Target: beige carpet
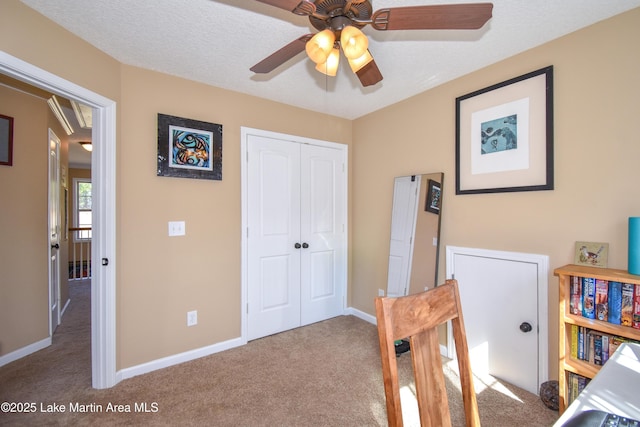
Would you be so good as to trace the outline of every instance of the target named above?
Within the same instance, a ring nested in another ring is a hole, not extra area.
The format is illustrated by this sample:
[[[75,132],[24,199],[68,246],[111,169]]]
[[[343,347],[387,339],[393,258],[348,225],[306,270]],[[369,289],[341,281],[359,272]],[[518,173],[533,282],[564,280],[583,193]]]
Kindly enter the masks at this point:
[[[376,327],[353,316],[343,316],[251,342],[245,346],[123,381],[111,389],[95,390],[91,388],[89,290],[87,285],[71,285],[72,301],[51,347],[0,368],[0,402],[36,403],[36,412],[26,414],[0,413],[0,425],[136,425],[173,426],[182,425],[241,426],[386,426],[386,416]],[[558,417],[557,412],[547,409],[536,396],[487,376],[476,382],[481,419],[484,426],[551,426]],[[404,354],[398,359],[404,385],[403,404],[406,415],[411,418],[405,425],[416,425],[417,409],[411,403],[412,392],[409,354]],[[454,426],[465,425],[455,384],[456,374],[448,369]],[[53,408],[54,403],[65,409],[64,413],[44,413],[41,409]],[[110,408],[132,412],[109,412]],[[82,409],[98,412],[80,413]],[[145,407],[149,412],[137,412]]]

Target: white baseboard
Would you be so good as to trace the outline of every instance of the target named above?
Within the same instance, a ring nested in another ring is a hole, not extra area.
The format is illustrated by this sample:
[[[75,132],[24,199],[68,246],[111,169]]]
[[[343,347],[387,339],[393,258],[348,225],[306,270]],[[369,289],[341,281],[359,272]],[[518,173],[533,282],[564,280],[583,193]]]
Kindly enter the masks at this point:
[[[61,311],[60,316],[61,320],[64,315],[72,299],[68,298],[64,306]]]
[[[230,340],[204,347],[166,357],[121,370],[116,373],[116,383],[120,381],[157,370],[176,365],[237,347],[247,343],[240,338],[235,338]]]
[[[247,343],[240,338],[230,340],[193,350],[166,357],[138,365],[120,370],[116,374],[116,380],[117,382],[140,375],[193,360],[244,345]],[[375,317],[356,309],[348,308],[345,312],[346,315],[353,315],[359,318],[375,325],[376,321]]]
[[[0,357],[0,367],[22,358],[47,347],[51,345],[52,341],[51,337],[47,337],[47,338],[26,346]]]
[[[369,314],[354,308],[350,307],[348,307],[345,311],[345,315],[352,315],[370,323],[374,325],[377,325],[377,321],[375,317]]]

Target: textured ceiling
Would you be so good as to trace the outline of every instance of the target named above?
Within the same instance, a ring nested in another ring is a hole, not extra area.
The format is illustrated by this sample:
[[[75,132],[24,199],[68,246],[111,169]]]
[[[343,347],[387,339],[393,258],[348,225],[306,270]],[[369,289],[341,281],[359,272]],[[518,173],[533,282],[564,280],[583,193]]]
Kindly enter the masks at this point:
[[[336,77],[327,77],[315,71],[314,64],[302,53],[267,75],[256,75],[248,69],[270,54],[302,35],[315,31],[306,18],[257,1],[244,0],[21,0],[26,4],[123,63],[186,78],[215,86],[349,119],[354,119],[422,92],[453,79],[596,22],[639,6],[640,0],[494,0],[493,18],[480,30],[416,31],[377,31],[367,25],[363,30],[370,40],[370,49],[384,77],[380,83],[363,89],[343,57]],[[430,4],[467,3],[463,1],[409,0],[372,0],[373,9]]]

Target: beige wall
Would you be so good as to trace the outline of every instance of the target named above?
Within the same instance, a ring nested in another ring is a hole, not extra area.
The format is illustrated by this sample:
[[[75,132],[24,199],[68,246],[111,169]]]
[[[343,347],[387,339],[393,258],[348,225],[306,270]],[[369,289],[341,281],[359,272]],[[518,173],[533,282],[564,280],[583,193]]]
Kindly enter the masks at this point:
[[[47,106],[42,100],[0,86],[0,110],[3,114],[14,118],[13,166],[0,166],[0,233],[1,239],[0,252],[0,356],[49,336],[48,310],[47,207]]]
[[[123,129],[118,158],[119,171],[118,300],[118,367],[128,367],[185,351],[240,337],[240,240],[241,236],[240,163],[240,127],[244,126],[348,144],[351,139],[351,122],[307,111],[133,67],[122,66],[121,125]],[[222,181],[216,181],[156,176],[157,134],[157,113],[223,124]],[[186,221],[186,237],[167,237],[168,221]],[[198,326],[187,328],[186,313],[191,310],[198,310]]]
[[[49,127],[61,140],[60,158],[63,166],[66,160],[67,146],[66,136],[44,100],[0,85],[0,113],[14,118],[13,166],[0,166],[0,277],[0,356],[41,340],[49,336],[48,306],[49,302],[48,275],[48,156],[47,144]],[[65,245],[61,245],[59,256],[63,280],[60,284],[60,299],[63,307],[68,300],[68,290],[64,275],[67,252]]]
[[[352,225],[352,306],[369,313],[374,313],[373,299],[386,280],[387,234],[370,232],[389,228],[393,176],[441,171],[445,173],[443,192],[442,248],[449,245],[549,255],[551,269],[572,262],[575,240],[610,242],[609,266],[626,270],[627,264],[627,217],[640,215],[640,169],[637,164],[640,154],[640,122],[638,118],[640,94],[640,59],[636,45],[640,37],[640,8],[595,25],[466,76],[395,105],[354,121]],[[455,98],[548,65],[554,65],[555,147],[555,190],[548,191],[455,196]],[[557,278],[549,276],[550,372],[557,377]],[[444,257],[440,257],[440,281],[445,280]]]
[[[444,171],[445,175],[442,235],[441,244],[549,254],[552,267],[571,262],[575,240],[609,241],[611,266],[626,268],[626,217],[639,214],[640,202],[635,188],[640,172],[634,164],[640,153],[638,112],[640,61],[633,43],[640,38],[639,9],[527,52],[352,122],[120,64],[14,0],[3,1],[0,17],[0,49],[118,102],[117,165],[117,364],[118,370],[239,336],[240,329],[240,126],[250,127],[350,144],[350,262],[349,305],[372,315],[377,289],[387,284],[388,231],[390,223],[392,186],[394,176]],[[555,66],[555,191],[456,196],[454,190],[455,97],[550,64]],[[155,176],[157,112],[223,124],[223,181],[203,181]],[[556,280],[550,276],[551,370],[556,367]],[[186,237],[167,238],[167,221],[186,220]],[[186,328],[186,311],[198,310],[199,327]],[[445,276],[441,256],[441,279]]]
[[[16,0],[3,1],[0,17],[0,49],[117,102],[117,259],[117,368],[122,369],[184,351],[204,347],[240,335],[240,127],[245,126],[347,144],[351,143],[352,122],[120,64],[31,10]],[[157,124],[156,117],[159,112],[218,123],[224,125],[223,148],[223,181],[208,181],[156,177]],[[186,220],[188,234],[184,237],[168,239],[167,222],[171,220]],[[26,345],[46,336],[46,318],[35,323],[43,332],[35,335],[19,327],[11,332],[23,337]],[[198,310],[198,327],[186,329],[186,311]],[[42,250],[29,246],[43,260],[42,267],[46,273],[46,240]],[[43,214],[46,222],[46,163],[44,163]],[[2,324],[20,325],[14,315]],[[15,349],[1,348],[0,356]],[[11,244],[18,245],[20,241],[12,237]],[[14,301],[11,293],[5,301]],[[46,238],[46,224],[41,238]]]

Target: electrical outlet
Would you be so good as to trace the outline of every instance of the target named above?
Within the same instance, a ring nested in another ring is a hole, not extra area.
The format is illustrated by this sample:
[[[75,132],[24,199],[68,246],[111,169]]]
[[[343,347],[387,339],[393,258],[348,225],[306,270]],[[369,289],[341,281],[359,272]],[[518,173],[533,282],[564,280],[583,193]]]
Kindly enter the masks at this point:
[[[378,296],[383,297],[385,296],[385,291],[383,289],[379,289],[378,292]]]
[[[187,326],[192,326],[197,325],[197,310],[193,310],[195,311],[189,311],[187,314]]]
[[[185,222],[183,221],[170,221],[168,224],[168,235],[171,236],[182,236],[186,234],[186,229]]]

